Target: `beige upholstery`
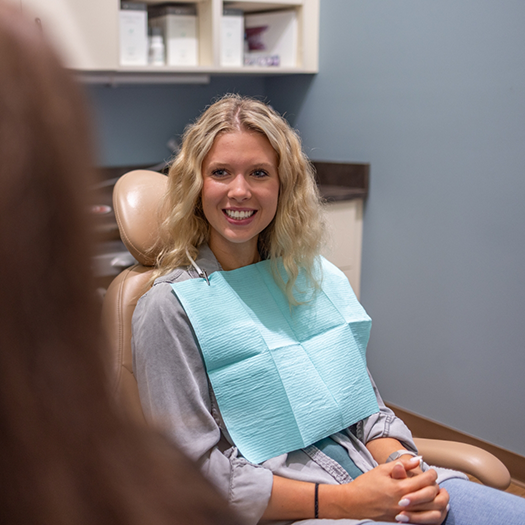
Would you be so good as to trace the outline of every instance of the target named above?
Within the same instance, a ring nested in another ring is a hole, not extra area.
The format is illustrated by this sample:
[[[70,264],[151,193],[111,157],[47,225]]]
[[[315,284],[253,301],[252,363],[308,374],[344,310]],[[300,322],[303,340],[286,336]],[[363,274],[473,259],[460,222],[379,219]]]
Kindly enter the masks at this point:
[[[459,442],[420,438],[415,438],[415,442],[419,452],[428,464],[462,471],[475,477],[484,484],[496,488],[504,490],[510,485],[511,479],[509,471],[503,463],[496,457],[492,454],[478,447],[468,444]]]
[[[115,186],[113,196],[113,204],[116,218],[122,240],[132,255],[142,266],[153,266],[159,250],[158,233],[158,213],[160,201],[167,188],[167,177],[159,173],[145,170],[137,170],[128,173],[119,179]]]
[[[158,173],[144,170],[136,170],[121,177],[115,186],[113,196],[113,204],[121,238],[128,249],[139,263],[121,272],[113,281],[107,290],[103,305],[102,320],[111,351],[111,360],[112,388],[121,405],[129,411],[137,420],[144,421],[138,394],[137,384],[133,374],[131,348],[131,320],[134,309],[139,298],[148,290],[151,273],[158,247],[158,213],[159,203],[167,187],[167,177]]]
[[[131,341],[131,320],[133,312],[138,300],[149,288],[149,279],[151,275],[151,268],[137,264],[121,272],[112,282],[106,293],[103,306],[102,319],[111,352],[111,376],[112,382],[111,387],[120,404],[132,413],[135,419],[142,421],[144,420],[139,398],[137,385],[132,368]]]
[[[131,318],[138,299],[148,290],[152,268],[159,245],[158,238],[158,212],[160,200],[167,188],[167,178],[159,173],[142,170],[128,172],[117,183],[114,190],[113,203],[122,240],[139,263],[125,270],[112,282],[105,296],[103,308],[103,322],[107,335],[112,355],[112,387],[116,397],[122,406],[139,420],[144,421],[138,393],[137,383],[133,375],[131,351]],[[415,443],[427,463],[460,470],[475,477],[487,485],[504,490],[510,483],[510,475],[504,464],[491,454],[479,448],[462,443],[418,438]]]

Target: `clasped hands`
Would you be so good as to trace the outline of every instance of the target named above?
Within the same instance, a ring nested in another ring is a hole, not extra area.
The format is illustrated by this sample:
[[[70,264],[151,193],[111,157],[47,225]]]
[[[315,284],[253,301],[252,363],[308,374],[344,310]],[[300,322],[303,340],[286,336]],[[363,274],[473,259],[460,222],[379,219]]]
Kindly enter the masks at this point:
[[[440,525],[445,520],[448,509],[449,496],[446,489],[441,489],[437,483],[437,474],[433,468],[423,472],[420,468],[419,459],[406,455],[393,462],[382,464],[358,477],[349,484],[340,485],[340,489],[348,493],[337,499],[341,518],[351,515],[355,518],[366,518],[383,521],[406,523]]]

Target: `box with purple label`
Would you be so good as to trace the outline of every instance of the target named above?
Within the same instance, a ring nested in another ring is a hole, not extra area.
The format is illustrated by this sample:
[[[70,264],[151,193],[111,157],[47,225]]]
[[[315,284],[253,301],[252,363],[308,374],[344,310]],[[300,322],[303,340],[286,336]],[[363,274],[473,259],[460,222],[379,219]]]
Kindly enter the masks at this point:
[[[298,38],[297,15],[296,10],[287,10],[245,15],[245,32],[246,36],[245,49],[245,58],[244,62],[246,66],[291,67],[297,67]]]

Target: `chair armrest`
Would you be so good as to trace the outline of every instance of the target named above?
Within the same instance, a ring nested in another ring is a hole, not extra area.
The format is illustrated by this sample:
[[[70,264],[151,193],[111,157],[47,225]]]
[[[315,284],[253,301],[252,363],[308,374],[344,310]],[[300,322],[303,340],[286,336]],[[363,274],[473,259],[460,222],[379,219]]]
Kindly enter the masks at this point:
[[[420,438],[415,438],[414,440],[419,452],[423,457],[425,462],[432,465],[458,470],[473,476],[486,485],[498,489],[505,490],[510,484],[511,479],[509,471],[506,467],[500,460],[490,453],[478,447],[471,445],[459,442]]]

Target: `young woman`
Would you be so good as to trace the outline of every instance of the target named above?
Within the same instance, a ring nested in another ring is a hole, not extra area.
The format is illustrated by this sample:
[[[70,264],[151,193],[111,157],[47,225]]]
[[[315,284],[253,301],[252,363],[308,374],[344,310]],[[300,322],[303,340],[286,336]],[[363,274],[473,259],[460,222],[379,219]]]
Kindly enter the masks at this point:
[[[34,22],[23,19],[15,8],[0,2],[0,258],[3,266],[0,281],[0,516],[1,524],[106,525],[155,525],[236,523],[226,505],[194,465],[165,438],[147,428],[138,427],[118,411],[107,388],[103,347],[99,327],[99,310],[92,285],[90,235],[87,219],[87,197],[93,174],[90,141],[82,99],[68,72],[62,68]]]
[[[360,386],[342,396],[341,413],[350,405],[362,405],[361,418],[354,417],[347,426],[329,422],[328,406],[316,406],[318,392],[301,390],[301,383],[316,373],[329,381],[347,364],[334,353],[339,342],[313,349],[308,360],[299,363],[302,350],[318,337],[332,337],[333,328],[320,330],[306,341],[296,334],[323,325],[323,307],[316,309],[326,296],[342,303],[330,318],[348,314],[358,319],[347,337],[366,346],[368,319],[349,290],[339,293],[345,286],[331,266],[318,258],[323,229],[320,202],[312,171],[295,132],[271,108],[255,100],[229,95],[209,107],[184,135],[183,146],[170,171],[164,212],[163,235],[164,243],[152,289],[139,300],[133,319],[134,367],[146,416],[163,426],[185,453],[196,461],[248,524],[270,519],[288,523],[300,520],[341,520],[347,524],[373,521],[424,523],[483,523],[484,515],[495,516],[491,498],[504,499],[507,495],[468,483],[460,473],[430,468],[420,461],[408,428],[385,406],[364,366],[361,371],[351,370],[348,382]],[[286,403],[296,406],[290,415],[311,439],[294,448],[288,435]],[[519,523],[518,515],[525,507],[519,498],[509,498],[504,523]],[[282,336],[290,342],[269,353],[259,349],[262,335],[269,342]],[[300,390],[298,397],[281,399],[280,381]],[[475,500],[477,509],[484,509],[470,522]],[[337,384],[327,395],[339,396]],[[278,380],[271,375],[275,364]]]

